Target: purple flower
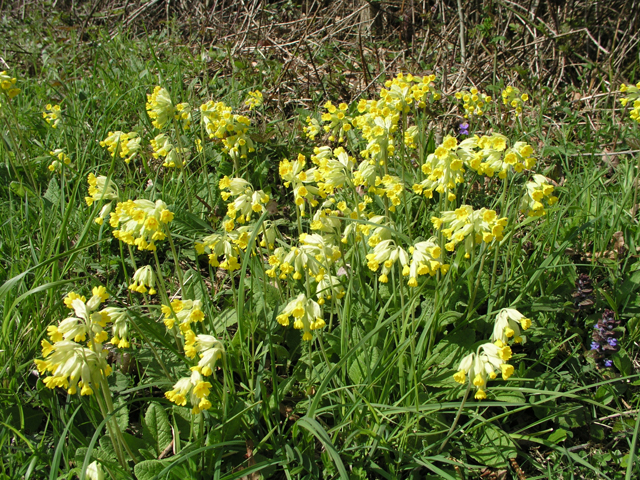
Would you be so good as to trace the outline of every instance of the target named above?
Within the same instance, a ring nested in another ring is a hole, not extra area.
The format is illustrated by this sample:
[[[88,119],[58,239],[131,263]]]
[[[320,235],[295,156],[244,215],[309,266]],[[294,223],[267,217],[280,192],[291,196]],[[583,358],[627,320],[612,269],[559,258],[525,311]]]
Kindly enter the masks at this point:
[[[591,344],[591,350],[593,350],[598,351],[600,348],[600,344],[598,342],[594,341]]]
[[[608,359],[604,360],[604,366],[607,367],[611,367],[613,363],[612,361],[613,360]]]
[[[607,339],[607,343],[611,346],[613,347],[617,347],[618,343],[616,338],[613,338],[611,337]]]
[[[469,135],[469,130],[468,132],[469,124],[466,122],[459,124],[460,131],[460,135]]]

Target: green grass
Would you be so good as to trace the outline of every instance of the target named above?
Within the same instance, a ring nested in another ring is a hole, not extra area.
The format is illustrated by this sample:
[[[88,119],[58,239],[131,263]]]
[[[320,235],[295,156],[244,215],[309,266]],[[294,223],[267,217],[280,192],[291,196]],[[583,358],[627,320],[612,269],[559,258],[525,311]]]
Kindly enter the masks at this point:
[[[484,467],[507,470],[507,478],[518,478],[509,459],[514,457],[529,478],[635,478],[640,470],[637,458],[640,313],[637,211],[638,155],[616,155],[615,163],[601,152],[630,150],[619,141],[637,138],[638,130],[607,96],[587,112],[544,91],[530,92],[533,108],[520,122],[507,123],[494,112],[472,124],[473,133],[496,131],[533,145],[539,162],[535,169],[557,183],[558,203],[541,219],[523,219],[518,210],[527,173],[515,177],[507,190],[496,178],[487,181],[469,171],[457,195],[476,208],[495,208],[510,221],[500,248],[476,247],[468,260],[462,247],[448,257],[451,269],[410,289],[395,266],[386,285],[366,265],[367,246],[350,242],[343,247],[340,280],[347,294],[339,301],[328,300],[323,314],[327,326],[304,343],[299,332],[275,321],[288,301],[309,287],[302,282],[272,280],[266,273],[268,251],[242,256],[240,272],[222,275],[194,252],[194,242],[222,229],[226,209],[217,182],[234,171],[234,161],[209,139],[182,172],[166,170],[153,158],[147,141],[156,135],[143,105],[156,84],[167,88],[174,101],[198,105],[210,99],[241,109],[248,90],[271,92],[262,110],[252,114],[256,152],[235,172],[275,199],[275,212],[254,217],[248,245],[259,243],[263,221],[276,222],[281,233],[276,247],[295,243],[300,227],[309,233],[309,218],[298,220],[292,194],[278,177],[278,162],[313,152],[313,144],[301,135],[305,118],[328,100],[338,103],[341,95],[328,78],[327,91],[310,109],[287,106],[274,90],[283,65],[256,55],[230,58],[230,49],[186,47],[170,32],[152,32],[145,41],[95,30],[91,49],[51,27],[45,28],[46,56],[26,36],[25,47],[32,54],[32,71],[12,71],[22,90],[7,110],[2,97],[0,155],[5,167],[0,172],[0,295],[2,322],[0,341],[0,469],[7,478],[85,478],[86,467],[96,459],[111,478],[242,478],[256,471],[264,478],[479,478]],[[108,379],[117,422],[131,454],[119,451],[111,416],[104,417],[95,395],[86,397],[46,388],[33,366],[48,328],[70,315],[62,300],[70,290],[90,297],[92,286],[104,285],[111,296],[108,304],[128,309],[132,347],[110,354],[114,372]],[[227,352],[211,388],[212,409],[196,416],[163,397],[192,364],[183,354],[182,343],[162,325],[159,300],[127,290],[135,267],[157,264],[169,295],[201,300],[205,318],[200,331],[217,336]],[[86,206],[87,174],[106,175],[120,185],[119,199],[163,199],[175,216],[170,228],[175,252],[166,241],[158,243],[158,253],[133,251],[112,236],[108,223],[94,224],[101,202]],[[487,400],[477,401],[452,379],[461,359],[490,337],[496,312],[505,307],[517,308],[534,321],[524,345],[513,347],[515,374],[507,381],[490,381]],[[406,247],[434,234],[430,218],[457,205],[412,195],[410,185],[396,216],[379,196],[371,208],[389,215],[394,238]],[[620,321],[619,350],[610,356],[614,367],[599,368],[589,351],[593,326],[608,307]],[[136,131],[146,139],[140,157],[127,165],[98,145],[113,130]],[[461,118],[445,116],[449,99],[421,124],[420,152],[430,154]],[[580,273],[591,276],[593,306],[577,308],[575,283]],[[64,123],[54,131],[41,118],[47,103],[61,103]],[[49,173],[50,151],[61,147],[73,162],[61,172]],[[416,154],[397,154],[406,168],[390,167],[408,180],[417,175],[409,167]],[[188,145],[201,135],[198,127],[179,136]],[[349,151],[356,156],[365,146],[352,136]],[[340,194],[353,203],[360,200],[357,191],[346,189]]]

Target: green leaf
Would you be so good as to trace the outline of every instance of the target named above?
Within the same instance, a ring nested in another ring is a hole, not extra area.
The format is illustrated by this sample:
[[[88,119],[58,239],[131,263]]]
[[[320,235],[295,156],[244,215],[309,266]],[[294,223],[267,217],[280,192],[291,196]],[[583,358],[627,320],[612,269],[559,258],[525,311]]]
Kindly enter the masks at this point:
[[[567,438],[567,431],[561,428],[557,429],[548,436],[548,441],[553,443],[556,444],[563,441]]]
[[[379,359],[379,348],[374,347],[367,351],[361,351],[349,366],[348,371],[349,376],[355,384],[360,384],[371,375]]]
[[[576,403],[563,403],[558,409],[560,413],[556,415],[554,419],[557,424],[564,428],[578,428],[586,425],[588,418],[588,413],[583,405]]]
[[[149,406],[145,415],[143,430],[143,435],[150,445],[152,445],[157,455],[160,455],[172,441],[172,435],[170,423],[167,414],[160,404],[156,402],[152,402]]]
[[[517,452],[509,436],[501,430],[487,424],[481,430],[477,440],[480,447],[468,449],[468,454],[478,461],[483,465],[496,468],[507,467],[507,458],[516,458]]]
[[[345,467],[339,455],[328,434],[316,420],[310,417],[304,416],[299,419],[296,424],[312,433],[325,447],[335,464],[340,474],[340,478],[344,480],[349,480],[349,476],[346,471]]]
[[[162,471],[165,466],[163,462],[156,460],[145,460],[135,465],[134,470],[135,475],[137,480],[152,480]]]

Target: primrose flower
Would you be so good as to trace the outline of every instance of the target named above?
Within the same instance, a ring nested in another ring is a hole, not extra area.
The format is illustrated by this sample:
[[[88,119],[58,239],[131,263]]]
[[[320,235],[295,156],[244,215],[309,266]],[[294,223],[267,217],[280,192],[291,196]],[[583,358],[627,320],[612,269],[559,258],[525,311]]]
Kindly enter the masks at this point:
[[[341,146],[331,151],[330,147],[315,147],[314,154],[311,158],[312,162],[317,165],[317,170],[313,171],[314,179],[317,183],[320,194],[323,198],[334,193],[336,189],[341,188],[346,184],[350,185],[352,181],[352,174],[355,163],[355,159],[349,155]]]
[[[182,149],[174,147],[168,135],[164,134],[160,134],[153,139],[152,139],[150,143],[154,151],[152,155],[156,158],[164,157],[163,166],[169,168],[181,168],[184,166],[183,159],[183,154],[187,153],[189,149],[182,148]]]
[[[188,398],[192,407],[191,414],[197,414],[204,410],[208,410],[212,405],[208,398],[212,384],[205,380],[197,367],[192,367],[192,371],[191,376],[179,379],[174,385],[172,390],[166,392],[165,397],[172,402],[179,406],[185,406]]]
[[[533,177],[533,181],[527,182],[526,187],[526,193],[521,202],[520,211],[526,215],[533,217],[538,217],[546,215],[545,202],[547,206],[551,206],[558,202],[558,197],[553,195],[554,188],[549,182],[547,178],[536,173]]]
[[[442,263],[442,251],[435,237],[433,237],[426,241],[417,243],[409,249],[412,257],[408,266],[403,262],[403,267],[402,274],[409,277],[408,284],[411,287],[417,287],[417,278],[422,275],[428,275],[433,276],[440,272],[444,275],[448,270],[450,265]]]
[[[426,160],[420,169],[426,178],[420,182],[413,185],[413,192],[419,195],[423,194],[427,198],[432,198],[434,190],[441,194],[447,194],[447,198],[451,201],[455,200],[456,196],[454,192],[457,184],[465,182],[462,175],[464,172],[464,167],[462,159],[458,155],[459,150],[457,139],[451,136],[446,136],[443,140],[442,144],[438,146],[433,154],[428,155]]]
[[[413,106],[420,108],[425,108],[427,101],[435,101],[439,99],[440,95],[434,88],[433,82],[436,78],[434,74],[422,77],[415,77],[410,74],[403,74],[401,71],[396,77],[385,82],[385,88],[380,91],[380,97],[382,101],[392,109],[407,115]]]
[[[60,105],[55,105],[47,104],[45,113],[43,111],[43,117],[49,125],[53,128],[57,128],[61,120],[61,109]]]
[[[133,276],[133,281],[128,288],[133,291],[140,293],[147,293],[147,290],[150,295],[154,295],[156,292],[155,288],[155,283],[156,279],[155,274],[151,266],[147,265],[137,269]]]
[[[336,135],[338,135],[338,142],[344,142],[344,134],[352,128],[351,122],[352,118],[346,115],[348,108],[347,103],[340,103],[338,108],[329,101],[323,107],[328,111],[321,115],[321,120],[326,123],[323,127],[324,131],[330,133],[329,140],[334,142],[336,139]]]
[[[520,335],[520,326],[523,330],[527,330],[531,325],[531,320],[522,315],[518,310],[509,308],[503,308],[497,315],[491,340],[494,341],[500,340],[503,344],[507,344],[509,339],[513,339],[514,343],[525,343],[526,337]]]
[[[164,324],[169,329],[173,329],[177,321],[182,335],[191,330],[191,324],[195,322],[202,322],[204,319],[204,314],[202,310],[202,300],[185,300],[175,299],[168,305],[162,305],[161,310],[164,315]]]
[[[307,299],[306,295],[303,293],[288,303],[280,315],[276,317],[277,321],[283,326],[288,326],[290,317],[294,316],[294,329],[303,330],[303,340],[310,341],[313,337],[311,331],[323,328],[326,324],[322,317],[322,313],[320,305],[311,299]]]
[[[227,204],[227,214],[230,219],[236,220],[240,224],[250,221],[253,213],[261,214],[266,210],[265,206],[270,200],[269,196],[261,190],[255,191],[250,183],[241,178],[235,178],[231,179],[226,176],[219,181],[219,187],[221,190],[221,196],[226,202],[231,196],[236,198]]]
[[[126,309],[114,307],[107,307],[100,311],[100,313],[103,317],[108,319],[108,321],[112,322],[112,337],[109,343],[110,343],[118,348],[127,348],[130,346],[129,337],[128,318]]]
[[[95,310],[109,297],[104,286],[93,288],[92,297],[88,301],[83,297],[71,291],[63,301],[75,314],[65,319],[58,324],[49,326],[47,332],[52,342],[43,339],[41,343],[43,360],[36,359],[35,363],[40,373],[50,372],[52,376],[45,377],[43,381],[48,388],[63,387],[71,394],[76,394],[79,386],[81,395],[91,395],[95,389],[100,387],[101,379],[111,374],[111,368],[107,362],[107,352],[102,346],[109,336],[104,329],[111,320],[109,316]],[[86,342],[86,346],[82,346],[81,342]]]
[[[524,142],[517,142],[509,149],[506,136],[495,132],[492,136],[475,136],[467,139],[460,144],[458,154],[465,164],[479,174],[493,177],[497,172],[500,179],[506,179],[509,169],[519,173],[526,169],[532,169],[536,163],[536,159],[532,157],[534,151],[532,147]]]
[[[522,107],[524,103],[528,101],[529,97],[527,93],[523,93],[516,87],[509,86],[503,90],[501,94],[503,100],[503,104],[508,107],[512,108],[516,117],[520,115],[523,111]]]
[[[482,400],[487,398],[486,391],[487,380],[497,378],[497,372],[501,373],[503,380],[507,380],[514,372],[513,366],[506,363],[511,357],[511,349],[507,346],[496,345],[499,342],[482,344],[479,348],[477,352],[469,354],[463,358],[459,365],[457,373],[453,375],[454,380],[459,383],[464,385],[468,381],[472,382],[476,389],[475,399]]]
[[[120,157],[128,164],[139,152],[141,148],[141,139],[135,131],[125,133],[121,131],[109,132],[107,138],[100,142],[100,147],[106,147],[111,155],[115,156],[117,151]]]
[[[164,87],[156,86],[152,94],[147,94],[147,98],[146,109],[154,127],[161,130],[174,116],[176,110],[172,103],[169,92]]]
[[[320,133],[322,128],[318,120],[309,116],[306,120],[307,125],[302,128],[307,138],[314,140],[316,136]]]
[[[246,98],[245,103],[251,111],[255,108],[260,107],[263,103],[263,94],[258,90],[254,91],[249,91],[247,99]]]
[[[472,207],[468,205],[463,205],[454,211],[446,211],[441,213],[442,217],[432,217],[431,221],[436,229],[442,229],[442,232],[449,241],[445,246],[446,250],[451,252],[454,251],[457,244],[464,242],[465,252],[465,258],[468,258],[474,246],[484,242],[488,244],[492,242],[500,242],[503,238],[503,230],[507,223],[506,217],[498,218],[495,211],[484,208],[474,211]]]
[[[88,181],[89,185],[88,190],[88,196],[84,198],[88,206],[93,205],[94,201],[111,200],[118,198],[118,189],[115,183],[104,176],[100,176],[96,177],[92,172],[88,176]]]
[[[189,130],[192,122],[192,108],[189,103],[178,103],[175,108],[176,112],[174,118],[182,123],[183,130]]]
[[[165,238],[164,228],[173,220],[174,215],[162,200],[157,200],[155,203],[144,199],[139,199],[117,203],[115,212],[111,212],[110,225],[115,229],[120,228],[112,232],[114,237],[130,245],[136,245],[139,250],[149,250],[154,251],[156,247],[155,242]]]
[[[630,84],[628,85],[622,84],[620,87],[620,92],[626,93],[626,97],[625,97],[620,100],[624,108],[631,100],[632,104],[632,107],[630,111],[630,118],[636,122],[640,123],[640,81],[635,86]]]
[[[21,92],[21,90],[15,87],[16,81],[17,81],[15,77],[11,78],[5,70],[0,73],[0,89],[9,99],[13,98]]]
[[[213,336],[200,334],[196,336],[193,343],[195,352],[199,353],[198,370],[205,376],[211,376],[216,368],[216,364],[225,356],[225,350],[222,342]]]
[[[464,118],[475,115],[482,115],[486,106],[492,101],[491,97],[483,93],[480,93],[477,88],[472,88],[469,90],[464,90],[455,93],[455,98],[462,101],[464,112],[465,110]]]
[[[380,269],[379,281],[382,283],[388,283],[388,274],[395,263],[399,260],[403,268],[409,266],[409,254],[401,247],[397,246],[393,240],[389,239],[381,241],[375,245],[372,253],[366,255],[367,263],[368,267],[371,271],[376,272]]]
[[[195,247],[196,253],[200,255],[204,254],[208,254],[209,264],[214,267],[219,267],[227,270],[231,272],[240,268],[238,260],[241,252],[237,242],[226,232],[222,233],[215,233],[204,238],[201,242],[196,242]],[[223,261],[220,263],[220,256],[224,256]]]
[[[85,473],[87,478],[91,480],[104,480],[105,476],[101,465],[97,461],[93,461],[92,463],[88,465]]]
[[[61,149],[56,149],[48,153],[56,158],[48,167],[49,170],[53,172],[62,168],[62,165],[69,166],[71,162],[70,157]]]

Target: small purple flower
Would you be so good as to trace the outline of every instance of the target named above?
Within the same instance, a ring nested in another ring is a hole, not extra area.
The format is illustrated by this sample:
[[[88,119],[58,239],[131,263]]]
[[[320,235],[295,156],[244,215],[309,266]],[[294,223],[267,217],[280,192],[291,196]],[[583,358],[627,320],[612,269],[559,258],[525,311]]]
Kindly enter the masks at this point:
[[[600,344],[598,342],[594,341],[591,344],[591,350],[598,351],[600,348]]]
[[[618,343],[617,339],[612,337],[611,337],[607,339],[607,343],[611,346],[613,347],[617,347]]]
[[[607,359],[605,360],[604,361],[604,366],[608,368],[609,367],[611,367],[613,363],[612,360],[608,359]]]
[[[469,135],[469,130],[468,132],[469,124],[466,122],[459,124],[460,131],[460,135]]]

